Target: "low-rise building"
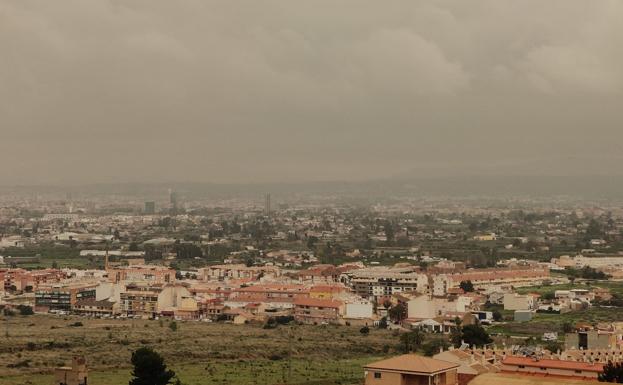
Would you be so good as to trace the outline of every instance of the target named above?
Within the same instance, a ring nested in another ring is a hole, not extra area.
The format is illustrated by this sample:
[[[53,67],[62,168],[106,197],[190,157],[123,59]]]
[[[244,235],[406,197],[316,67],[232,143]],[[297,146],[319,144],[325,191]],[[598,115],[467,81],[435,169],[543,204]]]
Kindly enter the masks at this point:
[[[131,266],[109,268],[107,271],[109,280],[115,283],[122,281],[143,281],[155,283],[171,283],[175,282],[175,270],[164,266],[152,265],[129,265]]]
[[[35,311],[41,312],[58,311],[71,311],[73,307],[78,301],[90,299],[95,299],[96,293],[97,282],[79,282],[75,283],[41,284],[37,289],[35,293]]]
[[[424,357],[414,354],[403,355],[372,363],[364,366],[365,374],[365,385],[458,385],[457,369],[459,365],[455,363]]]
[[[512,310],[510,311],[519,310],[531,310],[535,308],[535,297],[530,294],[521,295],[516,293],[508,293],[504,295],[503,303],[504,305],[504,310]]]
[[[93,298],[78,300],[72,307],[72,312],[80,314],[99,317],[104,316],[112,316],[118,313],[118,305],[114,302],[106,300],[97,300]]]
[[[294,316],[297,321],[307,323],[337,323],[341,314],[343,313],[344,304],[342,301],[308,298],[299,298],[294,301]]]
[[[550,359],[541,359],[530,357],[523,357],[511,356],[505,358],[502,362],[501,370],[504,372],[509,372],[534,375],[561,376],[566,377],[588,379],[597,379],[599,374],[603,371],[604,365],[600,363],[596,363],[569,361]]]

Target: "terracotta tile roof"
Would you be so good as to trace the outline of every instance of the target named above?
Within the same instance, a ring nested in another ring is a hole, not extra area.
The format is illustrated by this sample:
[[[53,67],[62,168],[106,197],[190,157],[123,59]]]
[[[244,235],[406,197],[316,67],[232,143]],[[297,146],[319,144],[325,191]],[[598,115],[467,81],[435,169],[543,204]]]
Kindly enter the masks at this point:
[[[478,376],[470,381],[469,385],[498,385],[502,384],[507,385],[592,385],[605,384],[595,380],[591,380],[569,377],[545,376],[533,376],[519,375],[508,373],[486,373]]]
[[[315,285],[310,288],[310,292],[314,293],[321,292],[328,292],[333,293],[338,292],[342,292],[347,290],[344,286],[330,285]]]
[[[596,372],[602,372],[604,365],[600,363],[592,363],[560,360],[546,359],[541,359],[537,361],[529,357],[522,357],[510,356],[512,357],[507,357],[501,362],[505,365],[520,365],[534,367],[542,367],[554,369],[573,370],[578,370]]]
[[[447,371],[459,367],[457,364],[449,362],[421,356],[414,354],[407,354],[395,357],[365,365],[365,369],[406,372],[417,373],[430,374]]]
[[[473,363],[475,364],[471,364],[470,367],[475,370],[480,374],[486,373],[489,372],[489,369],[485,366],[479,363]]]
[[[322,299],[310,298],[296,298],[293,303],[298,306],[324,307],[325,308],[338,308],[344,305],[342,301]]]

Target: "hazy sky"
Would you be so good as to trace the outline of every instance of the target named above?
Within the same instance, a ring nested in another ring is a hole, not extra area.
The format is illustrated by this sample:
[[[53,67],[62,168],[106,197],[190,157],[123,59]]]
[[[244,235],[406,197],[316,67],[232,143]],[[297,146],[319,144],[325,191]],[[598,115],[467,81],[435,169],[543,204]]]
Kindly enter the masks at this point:
[[[170,181],[250,182],[263,181],[351,180],[385,176],[478,173],[623,173],[623,0],[477,0],[473,1],[255,0],[165,0],[0,0],[0,184],[65,182]]]

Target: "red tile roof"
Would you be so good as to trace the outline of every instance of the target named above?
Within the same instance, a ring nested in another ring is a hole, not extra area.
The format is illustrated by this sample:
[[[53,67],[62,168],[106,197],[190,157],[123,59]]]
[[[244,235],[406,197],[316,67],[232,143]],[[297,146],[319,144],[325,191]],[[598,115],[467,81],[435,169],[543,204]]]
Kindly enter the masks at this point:
[[[298,306],[322,307],[327,308],[339,308],[343,306],[343,302],[334,300],[321,299],[311,298],[298,298],[294,300],[294,304]]]
[[[459,365],[454,363],[421,356],[414,354],[407,354],[403,355],[376,362],[364,366],[364,369],[393,371],[415,373],[422,373],[429,374],[441,372],[460,367]]]
[[[570,361],[563,360],[543,359],[538,360],[528,357],[522,357],[510,356],[512,357],[507,357],[501,362],[505,365],[520,365],[534,367],[542,367],[554,369],[573,370],[578,370],[596,372],[602,372],[605,364],[599,363],[593,363]]]

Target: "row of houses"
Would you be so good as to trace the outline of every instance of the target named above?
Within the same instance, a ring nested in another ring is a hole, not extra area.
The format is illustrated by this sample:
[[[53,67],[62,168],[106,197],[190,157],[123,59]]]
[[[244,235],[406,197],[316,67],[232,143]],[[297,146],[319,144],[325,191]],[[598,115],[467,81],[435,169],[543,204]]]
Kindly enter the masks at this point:
[[[431,358],[419,356],[415,354],[407,354],[364,365],[365,385],[393,385],[397,384],[416,385],[486,385],[505,384],[528,385],[573,384],[598,384],[598,375],[604,371],[604,363],[587,362],[561,359],[553,354],[548,357],[519,355],[506,350],[498,351],[492,350],[455,349],[447,351],[442,351]]]

